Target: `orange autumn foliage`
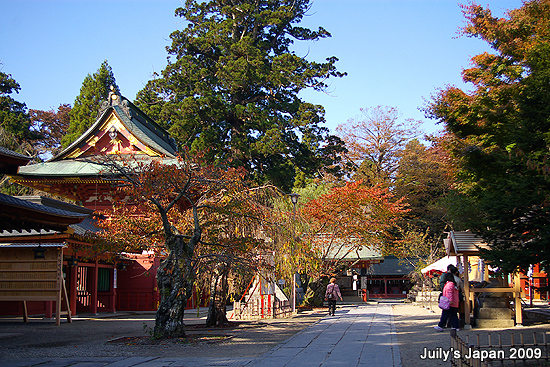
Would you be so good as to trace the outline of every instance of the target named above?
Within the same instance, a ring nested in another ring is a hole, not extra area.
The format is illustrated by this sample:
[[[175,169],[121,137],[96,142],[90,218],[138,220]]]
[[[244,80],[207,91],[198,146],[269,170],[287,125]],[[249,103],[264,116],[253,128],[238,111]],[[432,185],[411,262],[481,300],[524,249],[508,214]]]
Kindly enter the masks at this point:
[[[310,230],[306,237],[314,244],[324,261],[330,259],[330,266],[324,271],[331,271],[351,252],[355,252],[364,246],[374,250],[382,250],[385,241],[389,235],[389,231],[400,217],[407,211],[403,199],[395,200],[391,192],[386,188],[380,186],[368,187],[363,185],[362,181],[348,183],[344,186],[332,188],[330,192],[306,203],[301,214],[310,221]]]

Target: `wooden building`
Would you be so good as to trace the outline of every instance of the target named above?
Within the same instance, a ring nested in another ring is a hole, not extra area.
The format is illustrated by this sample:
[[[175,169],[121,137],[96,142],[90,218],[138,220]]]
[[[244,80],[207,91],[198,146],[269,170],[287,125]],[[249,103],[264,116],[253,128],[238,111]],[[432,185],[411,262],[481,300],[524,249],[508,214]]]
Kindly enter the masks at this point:
[[[415,269],[409,262],[401,260],[394,256],[386,256],[381,263],[371,265],[362,282],[362,288],[368,291],[369,298],[379,298],[383,299],[400,298],[406,298],[407,294],[411,287],[409,274]]]
[[[113,188],[111,178],[107,173],[105,167],[93,162],[99,157],[104,155],[119,156],[130,156],[141,159],[153,159],[163,157],[174,158],[177,151],[174,140],[169,137],[168,133],[125,98],[111,91],[108,102],[103,103],[97,120],[84,134],[58,155],[46,162],[28,165],[20,168],[16,175],[12,175],[12,180],[17,183],[67,198],[91,210],[100,211],[111,208]]]
[[[45,206],[0,193],[0,308],[3,315],[10,314],[23,315],[26,322],[29,313],[40,313],[51,318],[55,304],[56,322],[59,326],[63,293],[65,302],[65,312],[69,309],[68,299],[63,272],[64,257],[63,252],[68,246],[66,240],[71,234],[70,226],[80,223],[89,214]],[[15,173],[20,165],[28,163],[32,158],[0,148],[0,174]]]
[[[474,287],[470,278],[470,271],[463,271],[464,291],[465,302],[464,303],[465,329],[471,328],[471,313],[474,307],[474,293],[485,293],[502,294],[505,299],[507,294],[512,294],[514,303],[515,319],[516,326],[521,326],[523,322],[521,299],[521,284],[519,272],[514,273],[510,282],[507,275],[500,278],[500,287],[485,288]],[[451,231],[448,236],[444,241],[445,248],[448,256],[456,256],[460,258],[459,265],[462,265],[462,269],[470,269],[472,256],[478,258],[480,249],[489,248],[489,245],[479,237],[473,233],[468,231],[463,232]],[[483,274],[476,281],[489,281],[489,271],[487,265],[482,265],[484,267],[477,272]]]
[[[102,156],[121,157],[130,157],[140,160],[146,160],[176,157],[177,151],[175,143],[168,133],[125,98],[111,91],[108,101],[103,103],[96,122],[79,138],[59,154],[46,162],[27,165],[9,173],[14,182],[69,199],[82,206],[91,213],[99,214],[112,207],[114,188],[111,174],[100,164],[96,163]],[[159,296],[156,281],[156,270],[159,264],[159,259],[149,253],[121,254],[116,262],[110,263],[98,258],[92,260],[84,259],[81,252],[83,244],[70,245],[79,239],[77,230],[67,241],[69,249],[64,252],[71,255],[73,265],[66,271],[73,312],[111,312],[115,310],[157,310]],[[195,307],[194,300],[189,300],[189,307]]]

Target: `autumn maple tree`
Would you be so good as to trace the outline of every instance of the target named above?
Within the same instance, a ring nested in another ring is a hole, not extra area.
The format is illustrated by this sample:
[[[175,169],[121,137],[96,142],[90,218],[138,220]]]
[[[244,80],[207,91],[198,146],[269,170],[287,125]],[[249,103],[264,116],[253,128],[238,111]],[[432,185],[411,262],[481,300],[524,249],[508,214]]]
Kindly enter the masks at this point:
[[[331,188],[328,192],[315,199],[306,202],[301,210],[301,215],[307,222],[307,231],[301,234],[302,241],[308,241],[318,257],[320,266],[314,276],[317,280],[311,283],[308,298],[310,303],[319,302],[322,298],[322,285],[324,275],[335,274],[350,265],[348,255],[354,254],[363,247],[383,252],[391,228],[396,223],[397,219],[407,211],[403,200],[396,200],[388,189],[381,186],[366,186],[360,181],[347,183],[343,186]]]
[[[34,143],[35,149],[40,156],[44,156],[46,158],[56,155],[62,151],[61,142],[63,137],[68,129],[70,122],[70,116],[71,106],[68,104],[61,104],[56,111],[52,109],[47,111],[37,110],[33,109],[29,110],[30,119],[32,123],[31,128],[33,130],[41,133],[41,139],[35,140]]]
[[[464,35],[481,39],[492,48],[492,52],[486,52],[472,57],[472,66],[462,71],[463,80],[470,85],[467,91],[453,85],[440,90],[427,107],[428,116],[440,121],[455,138],[452,145],[452,151],[458,163],[459,197],[461,204],[455,207],[464,209],[462,217],[467,220],[468,228],[481,236],[492,248],[482,256],[493,264],[507,271],[514,271],[518,266],[526,270],[533,263],[550,264],[549,248],[550,236],[547,229],[550,223],[550,169],[548,164],[550,139],[548,122],[550,118],[548,85],[550,80],[550,27],[550,2],[541,0],[524,1],[520,8],[508,11],[505,18],[494,17],[488,8],[472,3],[462,8],[468,24],[461,30]]]
[[[399,160],[392,192],[396,197],[406,199],[409,211],[398,221],[394,230],[394,240],[391,247],[392,254],[409,263],[418,270],[438,259],[444,252],[442,245],[445,231],[458,228],[457,223],[452,216],[449,209],[449,204],[454,192],[454,161],[447,150],[446,145],[449,138],[447,134],[428,136],[430,143],[429,147],[416,139],[409,141],[399,155]]]
[[[191,294],[197,272],[208,268],[217,270],[215,282],[223,281],[224,271],[236,263],[245,263],[250,269],[260,265],[255,255],[262,251],[262,242],[252,235],[254,223],[262,217],[261,205],[255,205],[259,190],[253,190],[247,187],[243,179],[245,170],[209,165],[191,157],[184,159],[137,159],[129,161],[106,156],[101,162],[112,175],[113,182],[119,186],[117,194],[119,200],[102,224],[108,230],[104,231],[105,243],[112,245],[102,250],[112,252],[144,250],[154,250],[162,259],[157,272],[157,282],[161,299],[156,315],[155,334],[162,337],[179,337],[185,334],[183,318],[187,300]],[[225,298],[219,310],[212,306],[212,322],[223,322],[225,317]]]
[[[285,280],[285,293],[290,297],[292,290],[292,277],[299,275],[303,285],[308,286],[311,274],[315,274],[320,265],[321,259],[309,241],[303,241],[302,236],[308,225],[307,218],[302,217],[300,208],[304,203],[317,197],[327,191],[328,187],[321,185],[311,184],[294,192],[299,196],[295,207],[292,203],[290,197],[281,192],[273,198],[266,219],[270,223],[265,228],[267,235],[272,243],[274,253],[273,260],[274,275],[279,279]]]

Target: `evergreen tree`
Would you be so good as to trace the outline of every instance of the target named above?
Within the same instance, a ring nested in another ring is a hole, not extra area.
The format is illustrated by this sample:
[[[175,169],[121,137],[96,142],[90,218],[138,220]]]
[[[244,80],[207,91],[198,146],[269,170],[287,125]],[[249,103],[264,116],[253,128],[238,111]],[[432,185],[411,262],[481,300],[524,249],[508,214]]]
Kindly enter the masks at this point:
[[[12,93],[19,93],[20,89],[20,85],[16,81],[10,74],[0,72],[0,124],[3,146],[12,150],[17,150],[17,146],[24,141],[38,138],[39,134],[30,130],[31,123],[27,108],[25,103],[19,102],[12,98]]]
[[[302,101],[298,95],[301,90],[309,87],[322,92],[327,89],[327,79],[346,75],[337,71],[335,65],[337,58],[331,57],[322,63],[308,61],[292,52],[290,47],[294,40],[312,41],[331,36],[323,27],[315,31],[297,26],[309,8],[309,0],[239,0],[230,2],[220,0],[204,1],[186,0],[185,6],[176,10],[176,15],[188,20],[188,26],[171,34],[172,44],[168,49],[169,63],[158,78],[153,80],[138,94],[136,104],[158,123],[163,124],[180,145],[188,147],[193,151],[206,151],[211,162],[222,160],[230,161],[233,166],[244,166],[258,183],[269,181],[286,190],[293,186],[295,175],[302,172],[308,177],[333,164],[343,146],[341,139],[330,135],[328,129],[322,126],[325,120],[323,107]]]
[[[67,147],[84,133],[96,120],[98,116],[98,112],[102,102],[107,100],[111,85],[115,88],[116,93],[120,94],[119,88],[116,84],[113,72],[106,59],[94,74],[88,74],[84,80],[79,94],[76,98],[72,109],[70,112],[70,123],[66,134],[61,141],[63,148]]]
[[[31,130],[31,122],[27,108],[25,103],[19,102],[12,98],[12,93],[18,93],[21,88],[19,84],[10,74],[0,72],[0,146],[19,153],[29,156],[37,155],[33,148],[33,142],[41,138],[41,133]],[[10,183],[8,176],[0,175],[0,192],[11,195],[22,195],[29,194],[33,191],[21,185]]]

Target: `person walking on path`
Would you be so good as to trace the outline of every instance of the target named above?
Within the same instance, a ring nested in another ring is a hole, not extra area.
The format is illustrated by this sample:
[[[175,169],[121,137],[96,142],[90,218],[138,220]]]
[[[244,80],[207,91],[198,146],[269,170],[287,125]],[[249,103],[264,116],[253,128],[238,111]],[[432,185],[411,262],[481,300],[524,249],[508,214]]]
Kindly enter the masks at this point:
[[[331,278],[329,284],[326,289],[325,298],[328,302],[328,309],[329,315],[330,315],[334,316],[335,314],[336,305],[337,297],[338,297],[343,301],[340,290],[338,284],[334,283],[336,282],[336,278]]]
[[[443,331],[448,319],[449,319],[452,328],[458,331],[459,329],[458,311],[459,303],[458,287],[455,280],[453,274],[449,273],[445,273],[445,275],[443,278],[444,285],[442,295],[443,296],[448,298],[450,305],[449,309],[442,309],[441,317],[438,325],[434,327],[437,331]]]

